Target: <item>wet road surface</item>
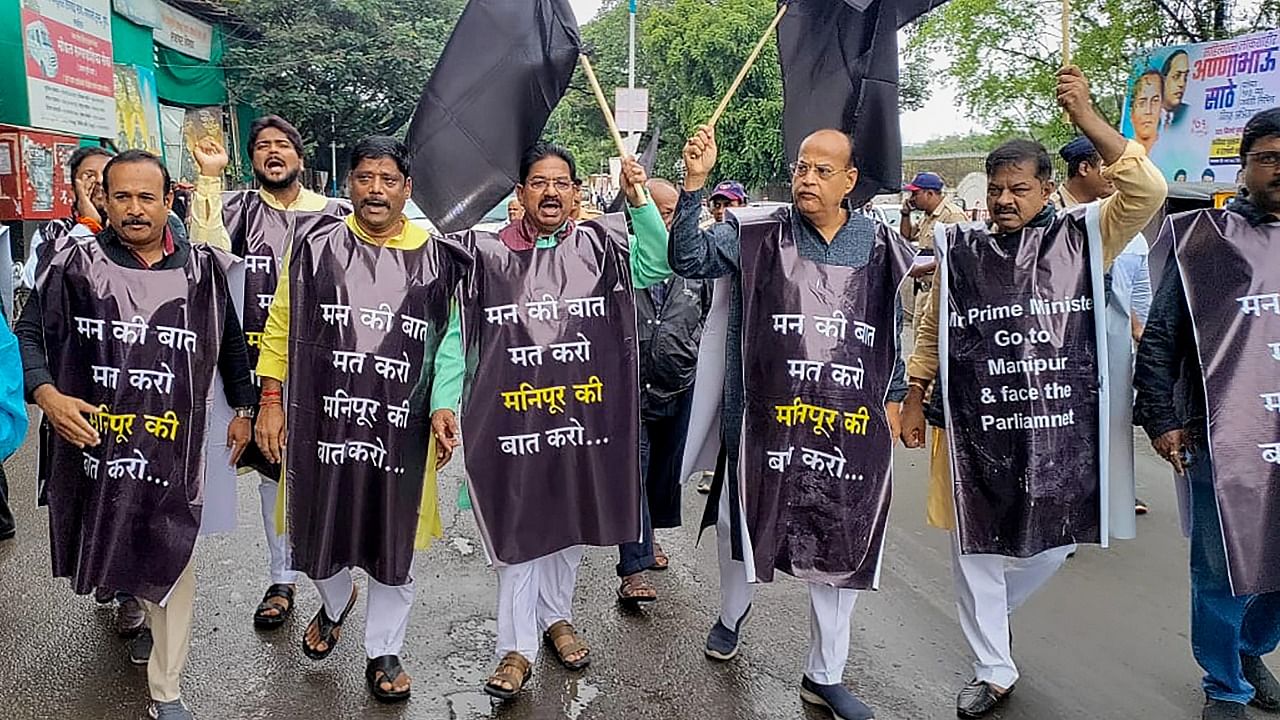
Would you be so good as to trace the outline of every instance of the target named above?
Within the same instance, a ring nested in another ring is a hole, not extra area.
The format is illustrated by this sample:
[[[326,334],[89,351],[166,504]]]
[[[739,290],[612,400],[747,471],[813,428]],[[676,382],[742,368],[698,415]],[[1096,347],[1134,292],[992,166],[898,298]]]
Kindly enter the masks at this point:
[[[714,537],[694,546],[703,497],[686,487],[685,528],[658,534],[673,561],[669,572],[652,574],[661,599],[643,612],[622,611],[614,600],[616,551],[589,549],[580,574],[574,619],[593,647],[594,665],[573,675],[542,654],[527,693],[509,705],[494,707],[479,688],[493,666],[495,579],[483,560],[471,514],[455,508],[461,465],[459,457],[440,477],[446,537],[416,559],[417,599],[402,660],[414,680],[414,698],[402,707],[379,707],[363,688],[363,602],[359,602],[332,657],[315,664],[299,651],[300,636],[319,599],[307,581],[299,585],[298,612],[285,628],[269,635],[254,632],[250,616],[268,582],[255,475],[241,480],[239,531],[198,544],[196,624],[183,693],[201,720],[367,718],[554,720],[632,720],[676,718],[751,720],[831,717],[802,705],[796,693],[808,640],[808,601],[803,586],[787,577],[760,589],[740,656],[726,665],[706,660],[701,643],[718,610]],[[1106,550],[1085,547],[1014,619],[1015,653],[1023,676],[1009,704],[993,717],[1009,720],[1171,720],[1200,717],[1199,673],[1188,646],[1186,550],[1169,473],[1140,437],[1139,493],[1153,508],[1139,523],[1139,538]],[[34,507],[34,441],[6,463],[19,529],[18,538],[0,545],[0,714],[6,720],[142,718],[146,712],[145,669],[127,664],[123,643],[112,634],[112,611],[69,592],[66,581],[49,578],[47,515]],[[954,719],[954,694],[971,677],[970,656],[955,618],[948,537],[924,525],[925,454],[899,450],[893,509],[880,591],[859,597],[846,682],[886,720]]]

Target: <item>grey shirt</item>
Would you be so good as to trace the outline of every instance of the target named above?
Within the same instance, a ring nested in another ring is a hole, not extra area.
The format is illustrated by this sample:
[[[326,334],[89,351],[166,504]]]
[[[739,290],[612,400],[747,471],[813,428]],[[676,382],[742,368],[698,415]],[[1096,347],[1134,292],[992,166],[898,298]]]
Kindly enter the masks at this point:
[[[729,454],[736,457],[740,437],[744,402],[742,345],[741,341],[743,314],[739,229],[736,220],[715,224],[704,230],[698,228],[704,191],[682,192],[677,205],[669,247],[669,263],[675,274],[692,279],[709,279],[732,276],[732,292],[726,338],[726,359],[722,413],[723,443]],[[861,267],[868,264],[875,240],[875,221],[851,212],[847,221],[830,243],[826,242],[814,227],[796,213],[797,222],[795,240],[800,255],[816,263],[850,267]],[[901,356],[902,309],[895,298],[895,363],[887,400],[900,403],[906,394],[905,365]]]

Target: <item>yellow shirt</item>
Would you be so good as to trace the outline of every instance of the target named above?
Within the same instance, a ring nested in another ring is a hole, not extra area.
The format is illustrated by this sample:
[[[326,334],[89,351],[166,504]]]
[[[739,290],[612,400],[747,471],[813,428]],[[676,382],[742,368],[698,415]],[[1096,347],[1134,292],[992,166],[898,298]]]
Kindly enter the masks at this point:
[[[222,210],[223,181],[221,177],[200,176],[197,181],[192,204],[191,242],[211,245],[230,252],[231,246],[229,235],[223,223]],[[327,207],[328,199],[303,187],[291,205],[284,206],[270,193],[262,189],[256,191],[267,205],[278,210],[291,211],[320,212]]]
[[[932,249],[934,245],[934,232],[937,223],[948,224],[962,223],[968,220],[968,216],[958,207],[948,200],[944,199],[933,212],[926,215],[916,227],[913,239],[921,249]]]
[[[259,358],[256,370],[259,377],[273,378],[282,382],[287,378],[290,304],[289,279],[289,257],[287,252],[261,340]],[[400,234],[380,243],[368,235],[359,224],[354,214],[346,216],[345,223],[355,236],[366,243],[404,250],[414,250],[422,247],[429,239],[429,232],[406,219]]]
[[[1167,183],[1157,167],[1148,158],[1145,149],[1138,143],[1130,141],[1119,159],[1103,168],[1103,176],[1115,183],[1116,193],[1100,201],[1100,224],[1104,271],[1151,219],[1164,201],[1167,193]],[[907,363],[908,377],[932,380],[937,375],[939,364],[938,352],[939,286],[936,282],[929,293],[926,311],[919,321],[915,349]]]
[[[257,371],[259,376],[272,378],[283,382],[287,377],[290,303],[289,288],[289,259],[287,253],[261,341]],[[438,509],[435,439],[433,433],[428,441],[426,470],[424,474],[422,496],[419,509],[419,520],[415,538],[415,549],[426,549],[434,538],[442,537],[443,531]],[[430,240],[429,232],[406,219],[400,234],[382,243],[374,240],[359,224],[353,213],[345,218],[346,225],[359,240],[371,244],[406,250],[419,249]],[[287,483],[283,482],[285,475],[282,466],[282,479],[276,507],[276,523],[281,533],[287,532]]]

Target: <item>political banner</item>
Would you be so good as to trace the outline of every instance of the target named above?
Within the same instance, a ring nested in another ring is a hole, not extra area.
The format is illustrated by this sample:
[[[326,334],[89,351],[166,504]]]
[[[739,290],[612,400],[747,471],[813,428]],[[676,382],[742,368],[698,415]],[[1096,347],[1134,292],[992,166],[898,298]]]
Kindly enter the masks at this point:
[[[1244,125],[1257,112],[1275,106],[1280,87],[1277,63],[1280,58],[1280,30],[1271,30],[1227,40],[1154,49],[1136,57],[1127,90],[1121,128],[1124,135],[1141,143],[1169,181],[1239,182],[1239,147]]]
[[[98,137],[116,137],[116,122],[109,0],[63,0],[55,3],[24,3],[21,14],[30,121],[32,126]]]

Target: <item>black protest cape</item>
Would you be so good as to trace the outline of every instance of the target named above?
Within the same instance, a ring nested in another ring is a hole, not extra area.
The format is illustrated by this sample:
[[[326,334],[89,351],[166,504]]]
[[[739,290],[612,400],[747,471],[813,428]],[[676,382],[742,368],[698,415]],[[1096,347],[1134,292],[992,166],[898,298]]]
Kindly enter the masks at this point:
[[[288,211],[273,207],[263,199],[258,189],[222,192],[222,219],[234,253],[244,258],[245,266],[243,299],[241,305],[241,324],[246,337],[251,368],[256,368],[260,350],[260,344],[271,302],[277,287],[279,271],[287,254],[289,240],[293,234],[293,226],[302,211]],[[267,462],[255,440],[244,450],[238,466],[257,470],[264,478],[275,479],[281,476],[280,465]],[[341,218],[350,213],[350,205],[342,200],[328,199],[321,214]]]
[[[73,591],[84,595],[98,588],[126,592],[159,604],[164,599],[190,560],[201,524],[206,465],[203,451],[206,433],[220,430],[208,427],[212,388],[219,355],[228,293],[225,271],[234,258],[208,247],[193,247],[185,268],[146,270],[119,267],[106,256],[96,238],[86,238],[53,254],[38,279],[50,368],[60,392],[83,399],[100,410],[87,418],[101,433],[101,445],[81,450],[52,432],[43,434],[49,463],[42,471],[50,512],[51,551],[54,576],[71,578]]]
[[[980,225],[942,226],[937,233],[941,290],[939,326],[941,377],[960,545],[963,553],[1027,557],[1071,543],[1106,543],[1108,538],[1108,403],[1100,347],[1105,347],[1100,234],[1096,203],[1059,213],[1048,227],[1027,227],[1016,233],[993,235]]]
[[[1280,591],[1280,295],[1280,228],[1265,224],[1253,225],[1238,213],[1224,210],[1200,210],[1167,218],[1159,239],[1172,242],[1194,328],[1207,403],[1209,450],[1214,473],[1214,485],[1232,589],[1237,596]]]
[[[433,358],[447,327],[450,300],[470,261],[467,252],[450,240],[433,237],[416,250],[379,247],[361,240],[345,221],[318,215],[299,217],[289,265],[290,313],[285,504],[294,568],[316,579],[325,579],[346,568],[359,567],[383,584],[395,586],[409,582],[420,506],[427,474]]]
[[[914,253],[892,230],[876,222],[874,243],[868,263],[858,268],[821,264],[800,256],[795,243],[797,216],[789,208],[738,211],[742,252],[744,415],[737,470],[721,490],[730,493],[731,516],[741,516],[746,533],[734,532],[752,581],[771,582],[775,569],[801,579],[844,588],[876,588],[890,501],[892,439],[884,408],[895,360],[895,298]]]
[[[599,220],[565,227],[554,248],[535,248],[528,226],[511,226],[500,235],[475,231],[468,236],[476,261],[463,291],[463,331],[468,370],[462,409],[462,431],[467,443],[466,464],[477,521],[491,561],[517,565],[575,545],[609,546],[640,539],[639,401],[635,303],[625,225],[620,215],[607,215]]]

